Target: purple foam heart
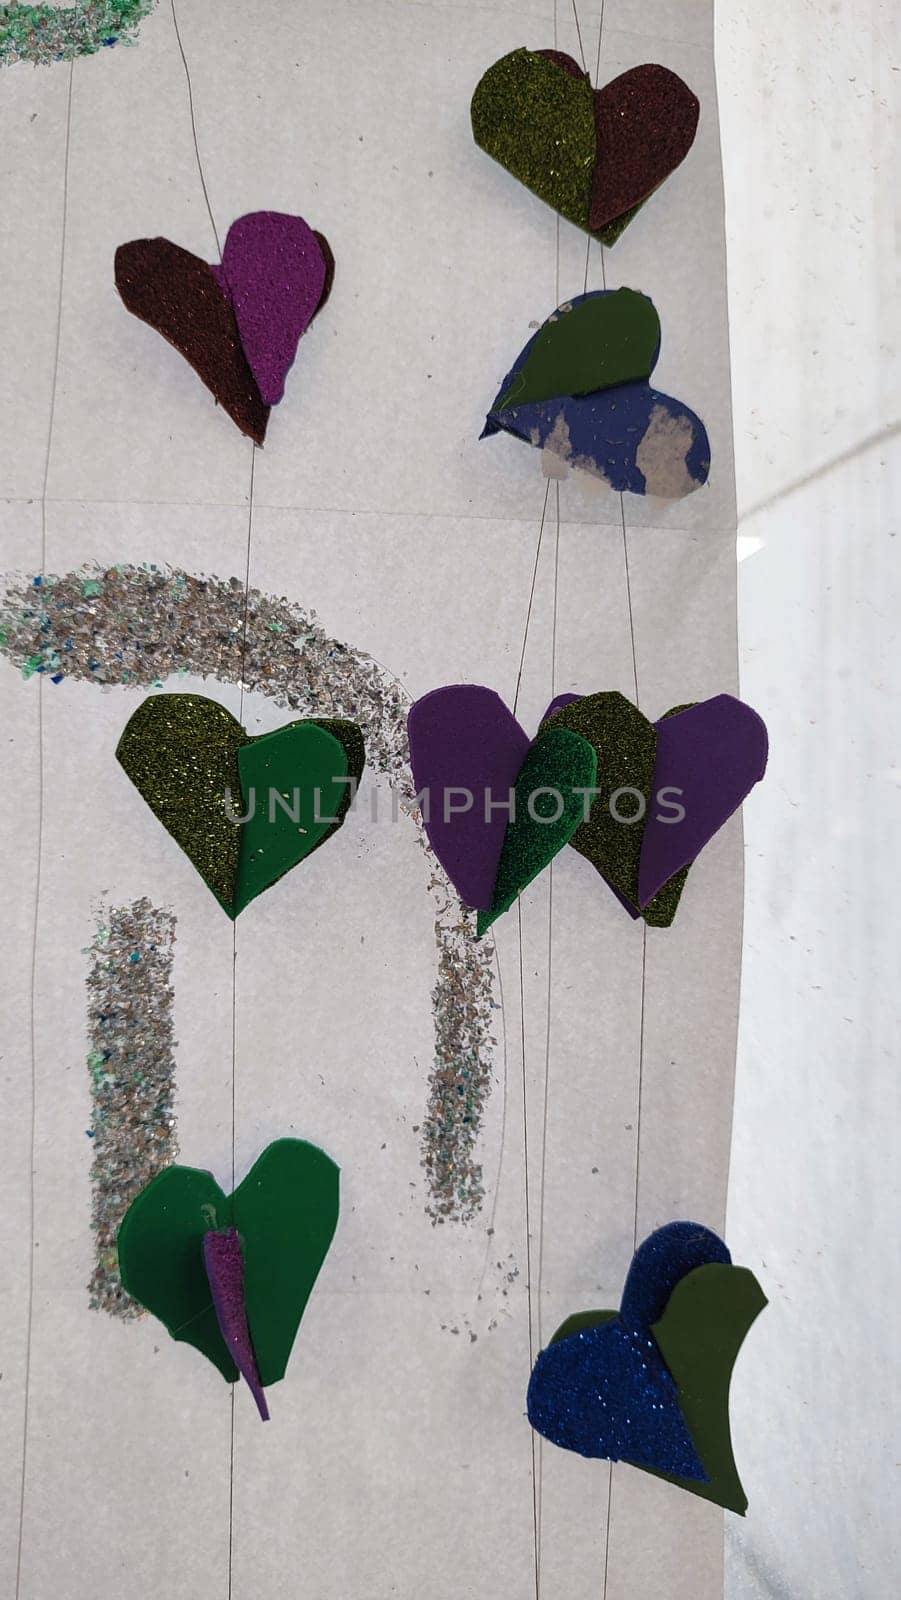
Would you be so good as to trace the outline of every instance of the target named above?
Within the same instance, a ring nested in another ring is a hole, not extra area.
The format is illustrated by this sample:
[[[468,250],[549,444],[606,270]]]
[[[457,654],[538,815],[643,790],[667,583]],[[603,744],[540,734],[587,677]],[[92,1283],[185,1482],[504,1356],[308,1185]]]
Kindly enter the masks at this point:
[[[686,812],[682,821],[659,821],[657,805],[649,813],[644,830],[639,871],[639,904],[643,909],[678,870],[692,862],[743,801],[754,785],[764,776],[769,744],[765,725],[756,712],[731,695],[722,694],[655,723],[657,740],[653,787],[654,797],[667,787],[681,791],[676,797]]]
[[[301,217],[261,210],[235,220],[228,232],[220,266],[213,269],[232,304],[246,357],[265,404],[276,405],[283,397],[285,379],[295,358],[298,343],[318,308],[326,285],[327,261],[317,237]]]
[[[204,1262],[219,1326],[228,1351],[251,1390],[262,1420],[269,1420],[268,1407],[254,1351],[246,1312],[243,1251],[237,1228],[207,1231],[203,1240]]]
[[[422,810],[427,838],[465,905],[482,910],[490,909],[509,814],[503,809],[492,811],[486,821],[486,799],[505,803],[516,781],[532,742],[495,691],[479,685],[449,685],[433,691],[414,703],[408,717],[410,757],[416,791],[429,797]],[[473,796],[473,805],[466,811],[452,809],[464,803],[462,795],[452,795],[454,789]]]

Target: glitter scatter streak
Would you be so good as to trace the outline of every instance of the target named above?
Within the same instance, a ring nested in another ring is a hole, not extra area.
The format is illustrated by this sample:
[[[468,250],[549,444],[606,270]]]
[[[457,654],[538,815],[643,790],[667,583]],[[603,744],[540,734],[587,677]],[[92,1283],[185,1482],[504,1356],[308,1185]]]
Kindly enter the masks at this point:
[[[23,61],[38,65],[47,65],[94,53],[120,42],[133,42],[137,28],[156,5],[156,0],[89,0],[74,6],[16,3],[0,5],[0,65]]]
[[[493,1069],[494,984],[490,943],[476,940],[475,915],[463,908],[427,844],[414,794],[405,726],[410,699],[402,684],[368,655],[328,636],[314,617],[291,602],[250,589],[247,602],[246,651],[244,647],[245,586],[238,580],[204,577],[156,567],[119,566],[108,569],[88,568],[60,577],[10,580],[0,611],[0,650],[29,677],[41,672],[54,683],[74,678],[112,686],[153,687],[185,671],[261,693],[304,716],[349,718],[362,728],[368,766],[389,781],[429,860],[429,890],[434,902],[438,974],[432,997],[435,1032],[435,1052],[422,1131],[422,1162],[429,1185],[425,1211],[435,1223],[472,1220],[485,1195],[476,1148]]]
[[[128,906],[101,909],[89,954],[88,991],[89,1072],[91,1080],[92,1126],[87,1132],[93,1143],[92,1188],[92,1225],[95,1235],[97,1259],[89,1284],[90,1306],[128,1320],[144,1313],[126,1293],[120,1282],[116,1241],[119,1226],[131,1201],[177,1153],[173,1099],[175,1079],[172,970],[176,922],[173,913],[156,908],[145,897]]]

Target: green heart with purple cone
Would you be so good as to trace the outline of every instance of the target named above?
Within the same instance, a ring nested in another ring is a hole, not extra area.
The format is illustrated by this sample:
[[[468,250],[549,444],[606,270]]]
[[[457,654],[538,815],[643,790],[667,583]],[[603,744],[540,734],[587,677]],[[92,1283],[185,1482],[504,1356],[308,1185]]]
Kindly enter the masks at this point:
[[[232,1195],[226,1195],[209,1172],[176,1165],[162,1170],[133,1201],[117,1234],[120,1273],[124,1290],[164,1324],[174,1339],[192,1344],[231,1382],[245,1375],[264,1421],[268,1414],[261,1390],[283,1378],[300,1321],[334,1235],[339,1215],[339,1168],[323,1151],[304,1141],[286,1138],[270,1144]]]

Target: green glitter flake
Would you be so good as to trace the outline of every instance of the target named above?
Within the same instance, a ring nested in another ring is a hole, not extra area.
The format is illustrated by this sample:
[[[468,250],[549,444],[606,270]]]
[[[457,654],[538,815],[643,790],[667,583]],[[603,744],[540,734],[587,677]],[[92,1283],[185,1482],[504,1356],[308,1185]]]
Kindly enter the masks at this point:
[[[118,42],[133,43],[139,25],[155,6],[157,0],[89,0],[76,6],[31,5],[16,3],[0,5],[0,65],[9,65],[21,61],[41,66],[95,53]]]
[[[99,596],[102,592],[102,585],[98,580],[90,579],[86,579],[82,584],[82,593],[84,597],[94,597]]]
[[[128,1320],[143,1314],[140,1307],[123,1291],[119,1275],[116,1239],[120,1223],[131,1201],[177,1153],[173,1099],[175,1079],[172,971],[176,923],[173,915],[143,899],[123,907],[105,909],[90,948],[87,983],[92,1141],[92,1225],[95,1236],[96,1262],[89,1284],[90,1307]]]

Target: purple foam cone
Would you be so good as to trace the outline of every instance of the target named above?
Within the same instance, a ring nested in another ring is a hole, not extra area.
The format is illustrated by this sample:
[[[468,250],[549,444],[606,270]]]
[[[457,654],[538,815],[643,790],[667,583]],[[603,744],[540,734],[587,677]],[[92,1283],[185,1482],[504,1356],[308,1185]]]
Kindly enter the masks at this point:
[[[475,685],[450,685],[433,691],[414,703],[408,717],[410,757],[416,791],[428,795],[422,804],[424,826],[430,844],[465,905],[480,910],[490,910],[509,814],[505,809],[492,810],[486,821],[486,799],[506,803],[532,742],[498,695],[487,687]],[[463,795],[452,795],[454,789],[472,795],[472,808],[446,815],[445,806],[464,805]]]
[[[643,836],[639,872],[639,903],[642,910],[678,870],[691,863],[764,775],[768,751],[767,729],[759,715],[736,698],[724,693],[656,723],[657,742],[653,786],[654,797],[668,786],[682,792],[671,797],[686,810],[682,821],[658,821],[658,805],[649,808]]]
[[[244,1290],[244,1263],[240,1236],[234,1227],[205,1233],[203,1243],[204,1263],[212,1295],[214,1309],[225,1344],[239,1371],[249,1385],[263,1422],[270,1419],[263,1386],[256,1360],[247,1318]]]
[[[301,217],[261,210],[235,220],[228,232],[220,266],[212,269],[232,302],[243,348],[265,404],[276,405],[283,397],[286,376],[295,359],[298,343],[318,308],[326,281],[326,259],[317,237]]]

